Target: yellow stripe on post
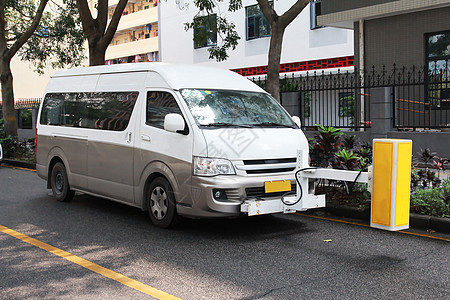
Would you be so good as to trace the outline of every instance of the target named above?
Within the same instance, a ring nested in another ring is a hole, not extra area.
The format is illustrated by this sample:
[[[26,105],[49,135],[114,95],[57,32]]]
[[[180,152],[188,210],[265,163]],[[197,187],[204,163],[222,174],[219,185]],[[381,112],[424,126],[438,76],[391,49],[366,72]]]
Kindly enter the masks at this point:
[[[373,153],[373,181],[372,204],[372,221],[373,223],[385,226],[390,226],[391,212],[391,207],[392,167],[393,163],[392,159],[393,151],[393,144],[378,141],[374,142]]]
[[[389,139],[375,139],[373,143],[373,181],[371,213],[371,226],[377,228],[395,231],[409,228],[409,208],[410,186],[411,159],[412,145],[411,140]]]
[[[401,226],[408,225],[409,223],[410,192],[411,164],[412,143],[401,143],[398,145],[397,172],[396,199],[396,212],[395,225],[396,227]]]

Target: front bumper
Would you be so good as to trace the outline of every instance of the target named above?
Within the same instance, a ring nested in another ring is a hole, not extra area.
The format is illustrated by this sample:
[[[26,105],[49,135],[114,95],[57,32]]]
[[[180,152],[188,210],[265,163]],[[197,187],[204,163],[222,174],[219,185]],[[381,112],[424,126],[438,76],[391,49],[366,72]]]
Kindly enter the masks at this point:
[[[290,180],[293,185],[293,191],[295,194],[295,182],[294,173],[286,173],[284,174],[257,176],[223,175],[211,177],[192,176],[192,183],[191,191],[192,199],[192,207],[191,212],[193,216],[202,217],[233,217],[238,216],[243,212],[248,213],[242,210],[241,205],[246,201],[259,200],[257,201],[278,200],[281,204],[281,194],[285,194],[285,192],[281,193],[264,194],[264,182],[270,181]],[[219,190],[226,193],[226,198],[222,198],[218,199],[214,197],[213,192]]]

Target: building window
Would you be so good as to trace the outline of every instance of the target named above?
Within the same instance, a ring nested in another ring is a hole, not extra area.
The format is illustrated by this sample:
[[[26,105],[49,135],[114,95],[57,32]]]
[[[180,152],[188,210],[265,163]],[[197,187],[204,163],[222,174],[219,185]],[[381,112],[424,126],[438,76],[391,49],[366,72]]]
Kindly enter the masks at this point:
[[[269,23],[262,13],[258,4],[246,7],[246,28],[247,26],[246,39],[249,40],[271,36],[271,28]],[[273,0],[268,3],[273,7]]]
[[[195,49],[217,45],[217,18],[215,14],[213,15],[197,17],[196,19],[197,25],[194,29],[194,47]]]
[[[427,69],[427,88],[428,100],[432,108],[439,109],[450,109],[450,31],[430,34],[425,35],[426,51],[425,62]]]
[[[321,28],[324,26],[318,26],[317,23],[317,17],[321,15],[322,15],[322,0],[314,0],[310,2],[310,24],[311,30],[318,29],[316,28]]]

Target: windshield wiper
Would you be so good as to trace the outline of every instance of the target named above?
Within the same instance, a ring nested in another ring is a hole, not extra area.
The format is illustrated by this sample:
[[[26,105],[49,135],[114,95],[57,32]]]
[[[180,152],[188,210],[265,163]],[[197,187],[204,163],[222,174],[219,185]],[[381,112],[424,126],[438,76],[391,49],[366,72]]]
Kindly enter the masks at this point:
[[[253,124],[254,126],[267,127],[276,127],[291,128],[295,128],[294,126],[290,125],[282,124],[274,122],[265,122],[257,124]]]
[[[200,126],[209,127],[236,127],[247,128],[251,128],[251,126],[249,125],[241,124],[237,124],[222,122],[218,122],[216,123],[200,124]]]

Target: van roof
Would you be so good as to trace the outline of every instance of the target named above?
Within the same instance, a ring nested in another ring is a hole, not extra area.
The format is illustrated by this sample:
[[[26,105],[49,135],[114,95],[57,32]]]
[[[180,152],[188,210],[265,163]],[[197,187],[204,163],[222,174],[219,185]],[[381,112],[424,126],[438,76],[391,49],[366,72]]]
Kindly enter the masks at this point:
[[[68,70],[62,70],[55,73],[51,78],[57,78],[78,76],[111,74],[124,73],[147,72],[156,72],[165,80],[170,87],[177,90],[184,88],[199,88],[235,90],[242,90],[260,92],[266,92],[249,80],[234,72],[227,70],[215,68],[196,65],[162,63],[158,62],[146,62],[144,63],[135,63],[107,65],[88,67],[76,68]]]

